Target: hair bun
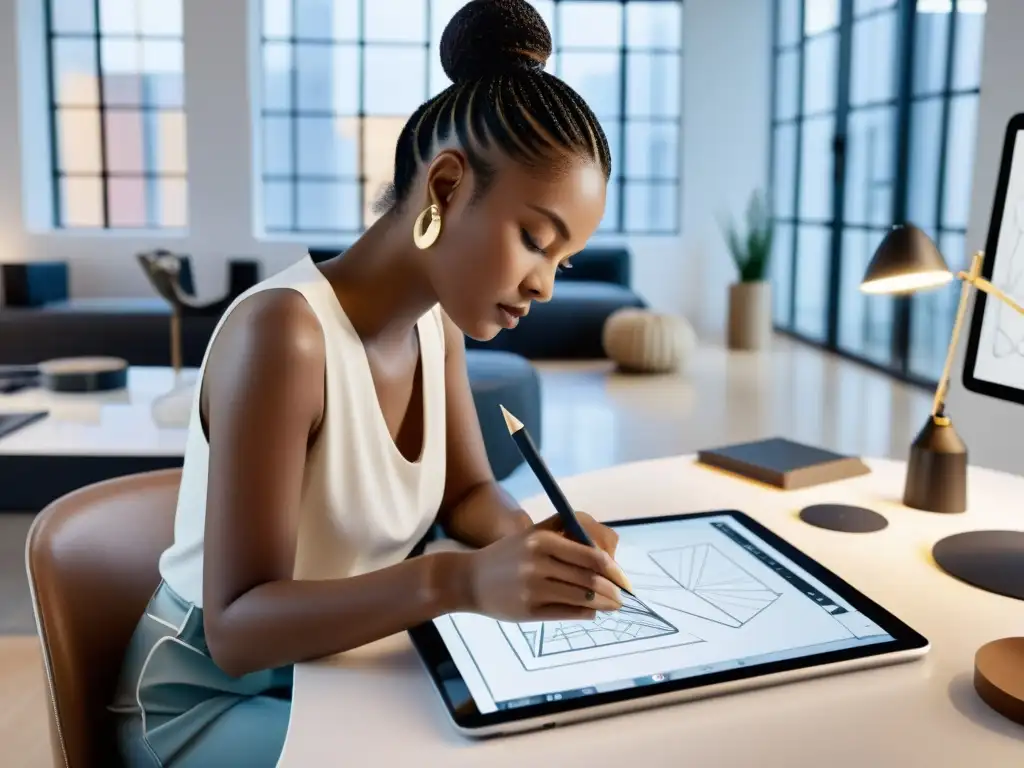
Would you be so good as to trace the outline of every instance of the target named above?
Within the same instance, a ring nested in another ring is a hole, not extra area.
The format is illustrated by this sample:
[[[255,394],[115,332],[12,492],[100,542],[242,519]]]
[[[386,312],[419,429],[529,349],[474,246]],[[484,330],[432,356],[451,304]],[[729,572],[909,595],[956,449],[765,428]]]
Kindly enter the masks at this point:
[[[471,0],[454,15],[445,28],[440,41],[440,56],[443,69],[454,84],[523,69],[542,70],[552,52],[551,34],[544,20],[532,5],[525,0]]]

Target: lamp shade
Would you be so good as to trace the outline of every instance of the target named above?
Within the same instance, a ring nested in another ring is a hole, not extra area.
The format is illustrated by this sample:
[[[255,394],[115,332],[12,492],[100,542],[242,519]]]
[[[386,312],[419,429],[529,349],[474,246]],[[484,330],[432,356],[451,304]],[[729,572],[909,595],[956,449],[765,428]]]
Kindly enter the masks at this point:
[[[876,250],[861,282],[861,291],[872,294],[895,294],[910,293],[940,286],[950,282],[953,276],[935,244],[922,230],[911,224],[895,226],[889,231]]]

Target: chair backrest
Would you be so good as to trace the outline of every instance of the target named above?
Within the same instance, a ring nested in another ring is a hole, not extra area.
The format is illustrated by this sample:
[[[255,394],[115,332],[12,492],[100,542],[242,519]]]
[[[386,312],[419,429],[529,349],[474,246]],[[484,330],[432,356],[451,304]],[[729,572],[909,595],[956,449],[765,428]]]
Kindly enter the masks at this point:
[[[126,476],[82,488],[53,502],[34,519],[26,542],[26,565],[50,699],[50,730],[56,764],[69,768],[116,765],[112,724],[106,708],[113,696],[124,654],[133,631],[159,581],[158,559],[173,539],[173,524],[181,470],[171,469]]]

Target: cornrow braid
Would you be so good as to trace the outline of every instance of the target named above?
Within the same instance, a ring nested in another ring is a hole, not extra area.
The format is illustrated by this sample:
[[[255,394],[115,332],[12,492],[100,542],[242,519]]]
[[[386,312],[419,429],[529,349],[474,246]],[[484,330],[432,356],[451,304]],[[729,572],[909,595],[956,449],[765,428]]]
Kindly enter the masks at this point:
[[[440,43],[441,64],[453,84],[418,108],[404,126],[396,146],[393,183],[376,207],[380,213],[401,206],[408,196],[420,166],[429,161],[435,146],[449,141],[454,134],[476,176],[476,196],[482,195],[493,180],[494,168],[484,158],[484,151],[496,148],[513,159],[535,167],[552,166],[560,157],[583,156],[599,164],[608,179],[611,174],[611,157],[605,132],[584,99],[563,81],[543,70],[552,50],[551,34],[541,16],[526,0],[471,0],[456,13],[444,30]]]

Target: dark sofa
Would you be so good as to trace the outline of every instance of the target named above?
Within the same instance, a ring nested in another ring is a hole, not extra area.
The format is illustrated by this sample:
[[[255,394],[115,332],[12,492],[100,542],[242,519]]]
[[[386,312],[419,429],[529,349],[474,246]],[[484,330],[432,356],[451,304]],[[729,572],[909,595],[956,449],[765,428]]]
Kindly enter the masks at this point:
[[[0,364],[31,364],[58,357],[85,355],[106,355],[124,358],[134,365],[170,365],[170,309],[161,298],[108,298],[66,300],[66,266],[46,264],[19,277],[19,295],[40,297],[30,306],[0,308]],[[631,290],[630,253],[625,249],[593,249],[586,249],[573,259],[573,267],[559,275],[551,302],[535,304],[516,329],[502,332],[488,343],[466,339],[469,349],[491,349],[514,353],[530,359],[603,359],[601,336],[604,320],[619,307],[644,307],[645,301]],[[212,315],[189,315],[182,318],[183,365],[190,367],[199,366],[219,317]],[[341,252],[337,249],[309,249],[314,260],[321,261]],[[33,275],[45,282],[45,289],[31,287]]]

